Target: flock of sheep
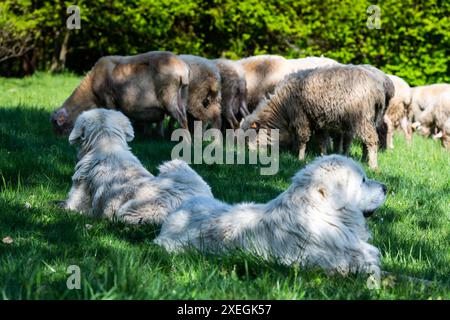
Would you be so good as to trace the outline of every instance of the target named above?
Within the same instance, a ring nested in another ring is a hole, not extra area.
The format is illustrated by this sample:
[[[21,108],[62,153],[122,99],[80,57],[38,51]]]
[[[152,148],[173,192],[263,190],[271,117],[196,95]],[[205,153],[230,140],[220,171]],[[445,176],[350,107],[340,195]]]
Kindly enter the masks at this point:
[[[324,57],[311,57],[296,59],[288,59],[274,55],[261,55],[235,61],[223,59],[212,60],[192,55],[176,55],[169,52],[150,52],[133,56],[108,56],[100,59],[62,106],[51,115],[56,133],[69,133],[77,117],[82,111],[98,107],[104,107],[121,111],[132,120],[134,128],[145,132],[151,123],[155,123],[159,135],[164,136],[163,121],[166,115],[170,116],[168,131],[173,130],[176,121],[183,128],[193,129],[193,121],[202,121],[204,127],[241,129],[279,129],[279,143],[294,149],[302,160],[305,154],[306,145],[312,134],[316,136],[321,153],[325,154],[331,145],[335,152],[346,154],[354,137],[359,137],[365,146],[364,153],[368,158],[370,168],[377,168],[377,151],[379,146],[393,148],[393,133],[397,128],[402,130],[410,142],[413,129],[424,135],[442,139],[444,147],[450,150],[450,84],[436,84],[425,86],[411,87],[400,77],[389,75],[370,65],[345,65]]]

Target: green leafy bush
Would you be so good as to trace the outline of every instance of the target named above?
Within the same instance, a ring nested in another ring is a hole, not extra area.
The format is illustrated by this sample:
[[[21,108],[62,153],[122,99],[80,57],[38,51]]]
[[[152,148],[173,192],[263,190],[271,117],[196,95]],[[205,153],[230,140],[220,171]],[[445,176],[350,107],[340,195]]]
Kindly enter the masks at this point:
[[[270,0],[262,2],[257,0],[162,0],[78,1],[81,11],[81,30],[69,30],[64,26],[67,18],[66,8],[73,3],[68,1],[44,1],[6,0],[0,6],[0,29],[6,21],[12,21],[17,30],[22,30],[27,20],[32,21],[27,27],[34,40],[34,49],[21,58],[10,60],[0,66],[0,72],[5,73],[26,58],[38,69],[48,69],[59,59],[65,33],[70,32],[67,54],[63,67],[79,73],[87,71],[100,56],[112,54],[128,55],[153,50],[168,50],[177,53],[190,53],[212,58],[220,56],[235,59],[245,56],[267,53],[280,54],[289,57],[301,57],[309,55],[324,55],[345,63],[369,63],[402,77],[413,85],[438,82],[450,82],[450,61],[448,57],[450,48],[450,2],[443,0],[386,0],[377,4],[367,0],[292,0],[280,1]],[[371,15],[367,10],[370,5],[377,5],[380,9],[381,29],[368,29],[367,22]]]

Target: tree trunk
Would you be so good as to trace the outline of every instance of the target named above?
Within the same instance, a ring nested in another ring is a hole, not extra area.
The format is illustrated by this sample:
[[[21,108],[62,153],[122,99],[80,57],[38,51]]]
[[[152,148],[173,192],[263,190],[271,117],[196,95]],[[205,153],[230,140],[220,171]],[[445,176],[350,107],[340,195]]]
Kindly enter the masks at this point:
[[[67,30],[64,35],[64,38],[62,42],[61,46],[59,50],[59,55],[55,52],[50,70],[53,73],[60,72],[64,70],[65,69],[67,53],[69,48],[69,44],[70,32],[71,31]]]
[[[33,58],[33,50],[30,52],[28,52],[23,55],[21,59],[22,59],[22,65],[23,75],[25,76],[32,75],[35,71],[36,70],[35,61]]]

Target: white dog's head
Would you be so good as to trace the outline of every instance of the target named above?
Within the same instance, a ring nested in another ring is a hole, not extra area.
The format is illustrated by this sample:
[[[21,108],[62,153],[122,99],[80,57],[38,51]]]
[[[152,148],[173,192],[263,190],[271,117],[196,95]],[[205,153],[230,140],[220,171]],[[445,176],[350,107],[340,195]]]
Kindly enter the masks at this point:
[[[88,150],[100,140],[105,137],[112,138],[125,144],[134,139],[134,133],[133,128],[128,118],[120,112],[118,111],[103,109],[94,109],[80,113],[70,134],[69,139],[70,144],[79,144],[81,149]]]
[[[293,179],[294,190],[303,194],[307,193],[308,197],[318,200],[317,203],[325,201],[337,211],[361,212],[367,218],[378,208],[383,204],[386,198],[386,186],[376,181],[367,178],[365,173],[359,164],[349,158],[337,155],[331,155],[318,158],[296,174]]]

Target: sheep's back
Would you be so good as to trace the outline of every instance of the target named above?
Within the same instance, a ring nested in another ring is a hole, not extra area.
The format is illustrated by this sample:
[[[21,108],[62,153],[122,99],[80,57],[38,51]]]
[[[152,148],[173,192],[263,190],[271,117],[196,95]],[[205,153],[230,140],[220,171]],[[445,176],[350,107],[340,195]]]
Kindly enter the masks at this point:
[[[296,86],[297,90],[296,97],[299,101],[303,110],[316,125],[320,127],[332,124],[345,124],[350,125],[354,123],[356,119],[367,117],[374,120],[376,108],[384,103],[385,95],[381,84],[377,81],[365,71],[355,67],[338,67],[324,68],[300,72],[292,75],[292,79],[296,82]]]

